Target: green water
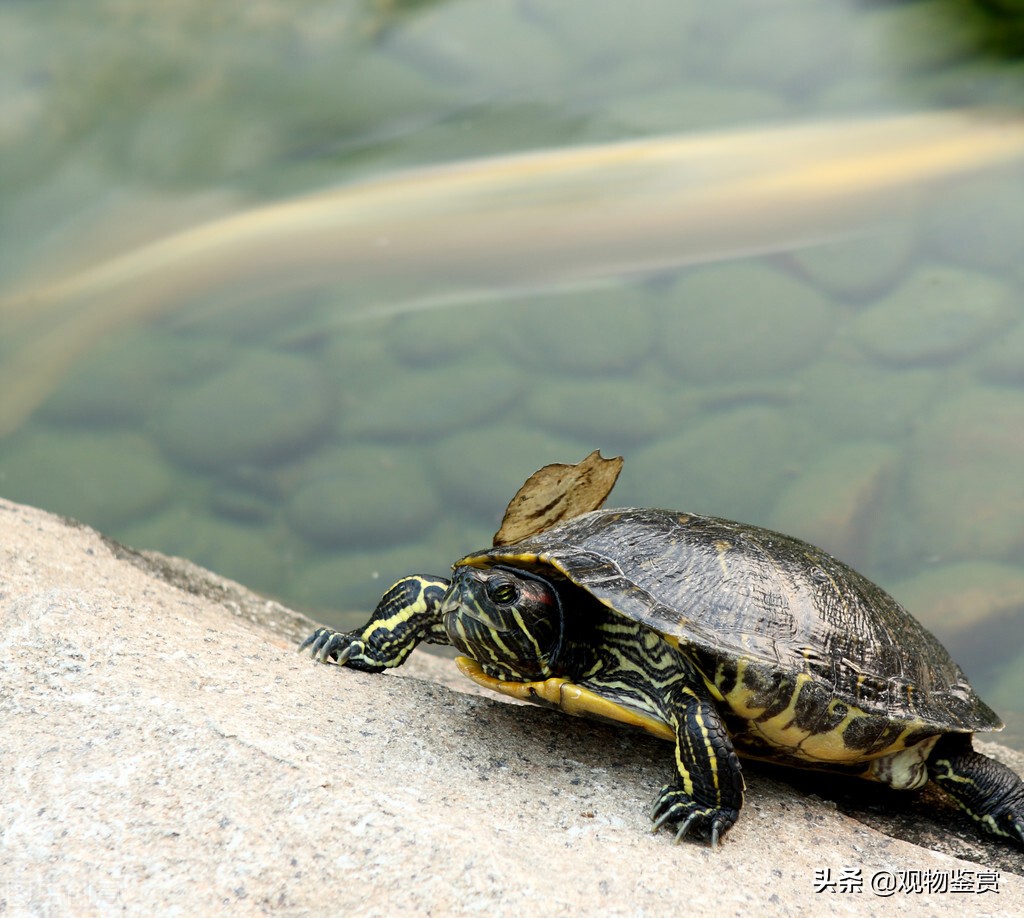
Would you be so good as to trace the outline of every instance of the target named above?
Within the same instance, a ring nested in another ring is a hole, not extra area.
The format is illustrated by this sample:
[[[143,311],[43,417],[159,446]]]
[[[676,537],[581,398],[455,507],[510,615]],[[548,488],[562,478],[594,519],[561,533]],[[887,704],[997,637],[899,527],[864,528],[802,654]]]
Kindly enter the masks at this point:
[[[506,502],[530,471],[550,461],[576,461],[595,447],[627,459],[613,502],[703,511],[777,528],[819,543],[884,585],[940,635],[989,701],[1012,720],[1024,687],[1024,179],[1020,168],[993,172],[938,196],[911,219],[866,238],[757,258],[739,258],[623,282],[599,291],[551,291],[353,323],[340,320],[360,306],[360,291],[338,286],[285,297],[254,294],[189,302],[155,322],[114,327],[86,357],[68,366],[60,386],[26,424],[0,441],[0,494],[81,519],[134,546],[183,555],[338,625],[358,622],[392,579],[412,571],[442,572],[454,558],[488,543]],[[663,133],[1004,101],[1020,87],[1019,65],[979,57],[981,22],[951,22],[946,2],[822,4],[811,0],[717,4],[655,0],[475,0],[471,2],[225,2],[98,0],[86,6],[69,1],[0,6],[0,287],[55,276],[224,210],[224,200],[252,204],[410,165]]]

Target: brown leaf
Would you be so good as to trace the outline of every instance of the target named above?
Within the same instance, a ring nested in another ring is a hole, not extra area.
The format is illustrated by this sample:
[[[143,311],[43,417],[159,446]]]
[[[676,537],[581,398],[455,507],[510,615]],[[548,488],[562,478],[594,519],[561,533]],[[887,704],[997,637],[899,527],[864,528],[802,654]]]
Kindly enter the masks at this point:
[[[494,546],[508,545],[547,530],[562,522],[599,508],[612,490],[623,465],[622,457],[606,459],[596,450],[578,464],[549,464],[531,475],[509,503],[500,528],[493,540]]]

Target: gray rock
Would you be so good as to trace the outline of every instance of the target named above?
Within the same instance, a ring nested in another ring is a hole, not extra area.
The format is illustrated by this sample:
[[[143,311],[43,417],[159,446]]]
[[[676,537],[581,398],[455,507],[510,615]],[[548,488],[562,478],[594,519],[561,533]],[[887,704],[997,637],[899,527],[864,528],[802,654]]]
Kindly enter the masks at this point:
[[[957,184],[939,196],[933,207],[925,234],[926,240],[941,259],[992,272],[1008,271],[1020,264],[1020,242],[1024,235],[1024,188],[1017,170],[1007,175],[981,178],[969,183]]]
[[[831,359],[817,361],[797,377],[793,411],[840,439],[873,439],[884,440],[906,437],[941,389],[943,378],[936,369],[902,369],[868,364],[859,357],[855,360]]]
[[[872,524],[896,459],[895,451],[891,447],[877,443],[855,442],[837,446],[826,452],[782,490],[770,521],[771,527],[821,546],[847,563],[859,569],[866,561],[866,546]]]
[[[1024,322],[1021,322],[995,340],[979,356],[978,371],[980,378],[993,383],[1024,387]],[[1024,292],[1024,282],[1018,286]]]
[[[684,903],[697,915],[873,914],[886,907],[867,887],[875,872],[999,870],[998,892],[969,899],[1002,914],[1024,914],[1024,853],[985,839],[941,802],[914,795],[881,795],[861,783],[845,790],[807,775],[746,766],[747,802],[739,822],[716,853],[698,844],[673,845],[667,833],[651,835],[646,810],[670,769],[670,747],[653,739],[468,692],[472,686],[451,680],[451,663],[420,653],[395,675],[373,676],[315,664],[293,651],[313,622],[181,560],[132,552],[92,531],[33,509],[0,500],[0,613],[3,738],[0,869],[7,913],[244,914],[485,914],[652,915]],[[895,901],[914,914],[963,915],[967,895],[900,892]],[[865,889],[856,893],[814,893],[815,871],[861,870]],[[1020,769],[1024,758],[1001,747],[985,747]]]
[[[295,532],[314,543],[327,548],[381,546],[418,540],[433,522],[438,508],[438,498],[415,456],[389,447],[355,446],[321,451],[303,469],[288,502],[287,519]]]
[[[488,357],[473,355],[468,359],[452,362],[444,366],[434,366],[427,370],[403,368],[391,378],[365,391],[348,408],[339,426],[343,437],[354,440],[375,439],[400,442],[418,442],[472,427],[487,419],[497,420],[518,397],[523,387],[522,375]]]
[[[903,273],[914,254],[916,237],[908,228],[868,234],[798,251],[791,256],[796,267],[822,290],[851,301],[861,301],[878,296],[889,288]]]
[[[975,386],[935,406],[931,413],[921,419],[905,457],[907,509],[917,536],[916,552],[920,558],[934,557],[943,561],[976,559],[1018,562],[1024,549],[1024,441],[1024,397],[1019,390]]]
[[[634,284],[582,292],[578,290],[537,295],[506,311],[494,337],[517,364],[542,369],[546,375],[557,373],[607,376],[611,374],[623,374],[640,365],[651,352],[660,333],[654,317],[656,300],[646,288]]]
[[[785,484],[800,474],[820,444],[818,431],[777,407],[762,405],[741,405],[732,409],[709,413],[684,424],[682,432],[632,452],[616,492],[617,500],[628,506],[664,506],[754,522],[765,522],[774,498]]]
[[[697,268],[684,273],[668,298],[658,341],[668,364],[684,379],[705,383],[730,383],[796,371],[818,357],[833,328],[833,315],[828,303],[819,292],[782,271],[763,262]]]
[[[148,440],[135,433],[108,433],[101,435],[86,431],[41,429],[4,439],[0,446],[0,484],[5,494],[22,501],[31,502],[55,512],[71,515],[107,529],[119,529],[134,521],[147,518],[161,509],[170,498],[174,487],[174,478],[167,464]]]
[[[883,363],[901,367],[945,364],[960,358],[976,347],[985,343],[1011,322],[1015,315],[1009,286],[977,272],[932,264],[919,269],[889,295],[859,314],[849,327],[868,355]]]
[[[229,469],[240,464],[266,464],[282,460],[326,433],[333,417],[332,404],[325,382],[314,365],[298,357],[252,349],[224,372],[182,394],[169,409],[159,425],[160,438],[165,451],[178,462],[192,467]]]

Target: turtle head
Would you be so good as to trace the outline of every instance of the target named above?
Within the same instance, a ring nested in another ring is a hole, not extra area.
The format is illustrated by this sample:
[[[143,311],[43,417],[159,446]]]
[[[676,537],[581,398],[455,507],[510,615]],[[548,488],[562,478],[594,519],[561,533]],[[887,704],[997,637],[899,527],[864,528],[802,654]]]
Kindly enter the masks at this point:
[[[556,589],[549,580],[528,571],[504,567],[481,568],[458,567],[441,606],[444,625],[452,645],[479,663],[490,676],[511,681],[533,681],[561,675],[559,664],[563,654],[565,625],[561,600]]]

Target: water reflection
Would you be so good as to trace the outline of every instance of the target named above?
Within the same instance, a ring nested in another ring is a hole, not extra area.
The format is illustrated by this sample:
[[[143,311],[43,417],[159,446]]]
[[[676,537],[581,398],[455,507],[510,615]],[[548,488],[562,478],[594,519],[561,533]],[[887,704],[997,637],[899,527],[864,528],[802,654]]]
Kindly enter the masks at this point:
[[[161,315],[221,288],[278,292],[297,287],[343,281],[347,285],[387,282],[387,294],[372,292],[342,320],[403,312],[500,295],[509,289],[594,281],[830,241],[904,216],[948,180],[1024,155],[1024,121],[1011,117],[954,112],[656,139],[453,164],[379,179],[246,211],[189,229],[0,303],[0,312],[10,332],[26,335],[0,372],[0,387],[7,393],[0,416],[0,434],[14,430],[54,387],[73,360],[120,326]]]

